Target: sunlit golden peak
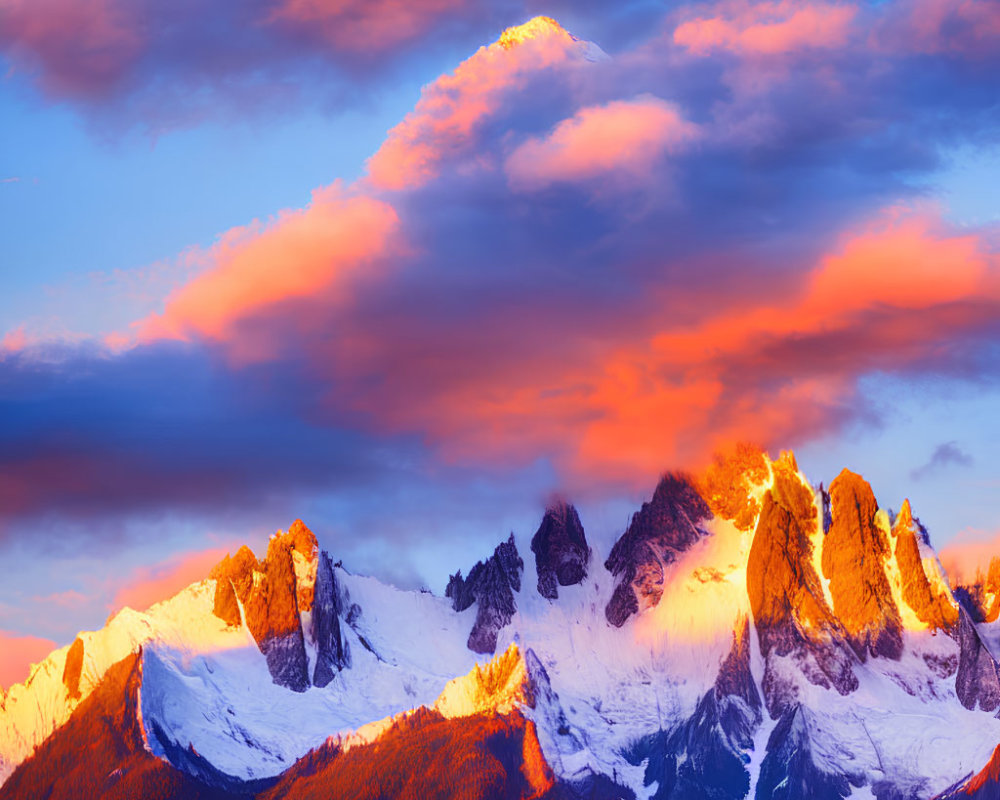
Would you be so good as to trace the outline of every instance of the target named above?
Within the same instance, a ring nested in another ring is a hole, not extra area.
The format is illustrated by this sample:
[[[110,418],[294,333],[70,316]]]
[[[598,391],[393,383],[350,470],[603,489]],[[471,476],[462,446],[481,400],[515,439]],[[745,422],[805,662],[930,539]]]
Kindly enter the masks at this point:
[[[537,16],[522,24],[505,29],[498,40],[498,44],[505,49],[510,49],[528,40],[552,36],[570,37],[569,33],[553,18],[545,16]]]
[[[789,468],[793,472],[799,472],[796,458],[792,450],[782,450],[780,453],[778,458],[775,463],[783,465]]]

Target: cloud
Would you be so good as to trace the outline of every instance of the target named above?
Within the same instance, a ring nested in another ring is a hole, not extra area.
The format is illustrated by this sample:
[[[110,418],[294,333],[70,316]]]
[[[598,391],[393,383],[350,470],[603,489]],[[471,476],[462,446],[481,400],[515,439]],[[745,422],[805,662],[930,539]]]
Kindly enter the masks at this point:
[[[514,189],[538,189],[557,182],[582,182],[614,176],[633,184],[654,173],[655,162],[665,155],[683,146],[697,137],[697,127],[683,119],[676,107],[658,98],[646,95],[626,101],[614,101],[607,104],[579,109],[572,118],[562,121],[545,138],[532,138],[518,146],[506,160],[505,169]]]
[[[986,574],[992,560],[1000,556],[1000,532],[993,532],[969,529],[961,532],[939,551],[939,558],[952,586],[967,585],[976,580],[978,573]]]
[[[139,18],[131,13],[128,7],[113,0],[6,0],[0,8],[0,44],[15,65],[21,64],[30,69],[42,69],[45,90],[57,95],[105,94],[123,81],[128,70],[135,62],[145,44]]]
[[[23,324],[7,332],[0,339],[0,362],[7,356],[5,355],[16,353],[24,349],[29,344],[29,337]]]
[[[811,48],[833,49],[843,46],[848,40],[851,25],[858,11],[855,5],[811,2],[751,2],[738,0],[720,3],[713,8],[714,16],[698,17],[682,22],[673,32],[673,43],[698,55],[706,55],[716,50],[726,50],[743,55],[773,56]]]
[[[934,208],[915,201],[919,180],[933,173],[938,149],[991,131],[992,77],[968,79],[955,57],[914,59],[881,50],[814,48],[813,57],[758,82],[737,83],[730,50],[697,57],[657,40],[608,60],[549,21],[511,31],[429,85],[415,109],[389,135],[360,182],[318,189],[310,206],[223,233],[203,255],[205,268],[163,299],[162,309],[104,341],[54,345],[29,340],[0,362],[5,424],[0,430],[0,522],[8,538],[22,521],[44,519],[50,532],[60,523],[184,514],[285,512],[331,493],[335,512],[371,502],[386,519],[397,485],[461,486],[468,498],[483,496],[477,481],[529,474],[550,488],[592,497],[648,487],[663,468],[695,464],[732,438],[785,447],[879,418],[864,394],[863,378],[876,373],[996,382],[1000,293],[994,228],[955,229]],[[621,186],[614,203],[594,203],[573,181]]]
[[[375,187],[394,190],[415,188],[435,177],[441,161],[468,155],[483,122],[497,111],[503,98],[509,93],[523,86],[530,76],[572,61],[585,62],[592,49],[589,45],[574,38],[555,21],[546,17],[537,17],[522,25],[506,30],[497,42],[481,48],[453,71],[440,77],[424,89],[415,109],[390,131],[385,141],[368,162],[370,181]]]
[[[394,209],[385,202],[344,192],[338,183],[314,193],[311,204],[301,211],[283,211],[272,223],[233,229],[225,234],[207,257],[212,266],[168,297],[165,313],[152,315],[139,325],[138,335],[144,342],[164,338],[184,339],[193,334],[216,339],[231,333],[235,322],[254,311],[290,299],[325,291],[327,299],[333,302],[331,293],[393,252],[393,238],[398,221]],[[253,349],[262,346],[260,342],[248,342],[239,351],[247,357],[257,357]]]
[[[267,18],[268,23],[287,26],[302,33],[318,37],[337,50],[364,53],[381,52],[425,34],[441,17],[454,15],[472,3],[462,0],[352,0],[279,0]]]
[[[0,630],[0,688],[22,682],[28,678],[30,666],[43,660],[57,645],[54,641],[38,637],[22,635]]]
[[[952,465],[968,467],[974,463],[973,458],[962,450],[955,441],[950,441],[938,445],[932,453],[928,462],[910,472],[910,476],[915,480],[923,480]]]
[[[304,103],[326,109],[366,103],[369,89],[404,66],[419,63],[424,56],[417,47],[459,41],[496,26],[490,6],[458,0],[379,0],[323,2],[316,0],[250,0],[205,4],[182,0],[5,0],[0,6],[0,48],[14,75],[33,82],[48,99],[70,102],[107,127],[142,125],[155,132],[196,123],[205,118],[257,116],[263,109],[290,108]]]
[[[126,606],[141,611],[156,603],[171,597],[189,585],[207,578],[212,568],[230,551],[239,547],[237,543],[234,548],[214,548],[177,555],[167,561],[155,565],[136,568],[120,587],[109,604],[109,611],[114,613]]]
[[[891,4],[889,13],[881,20],[874,32],[874,43],[881,47],[898,52],[912,52],[928,54],[955,54],[975,60],[996,58],[996,47],[1000,37],[1000,12],[995,3],[970,0],[915,0],[908,2],[897,1]]]

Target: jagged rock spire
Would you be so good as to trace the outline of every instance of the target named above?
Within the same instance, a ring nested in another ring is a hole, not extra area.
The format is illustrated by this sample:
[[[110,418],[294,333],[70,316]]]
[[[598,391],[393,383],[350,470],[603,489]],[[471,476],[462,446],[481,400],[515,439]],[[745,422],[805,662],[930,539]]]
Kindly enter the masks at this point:
[[[680,474],[667,474],[660,481],[650,502],[646,502],[633,516],[629,527],[614,545],[604,567],[618,580],[615,591],[605,610],[607,621],[618,628],[634,613],[658,604],[663,592],[664,569],[707,533],[701,525],[712,514],[708,506],[688,476]]]
[[[558,596],[558,585],[567,586],[580,584],[586,576],[591,551],[587,544],[584,530],[574,506],[559,501],[547,509],[540,526],[531,540],[531,549],[535,556],[538,577],[537,584],[538,592],[544,597],[555,600]]]
[[[902,625],[900,610],[896,607],[885,571],[885,563],[892,555],[888,535],[876,523],[877,503],[870,485],[859,475],[844,469],[830,485],[832,524],[823,542],[822,565],[824,576],[828,579],[835,614],[848,631],[850,644],[862,660],[868,655],[898,659],[902,652]]]
[[[491,557],[476,564],[470,571],[468,577],[463,579],[460,571],[450,577],[446,590],[446,596],[450,598],[456,611],[462,611],[477,603],[477,615],[467,643],[470,650],[479,653],[495,653],[499,631],[510,622],[516,610],[514,592],[520,591],[523,562],[518,553],[512,533],[508,540],[498,545]]]

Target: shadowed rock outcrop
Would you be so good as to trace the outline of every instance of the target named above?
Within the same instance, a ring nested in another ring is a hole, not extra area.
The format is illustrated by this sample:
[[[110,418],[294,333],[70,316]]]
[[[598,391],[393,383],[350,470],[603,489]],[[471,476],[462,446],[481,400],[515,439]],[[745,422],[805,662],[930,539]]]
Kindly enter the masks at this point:
[[[463,578],[460,571],[450,577],[445,595],[452,600],[453,608],[457,611],[462,611],[477,603],[477,615],[467,643],[470,650],[483,654],[495,652],[499,631],[510,622],[516,610],[514,592],[520,592],[521,574],[524,566],[511,533],[509,540],[498,545],[491,557],[478,563],[471,569],[467,578]]]
[[[850,796],[853,791],[852,786],[861,786],[864,782],[863,777],[840,774],[830,774],[817,765],[811,731],[813,724],[811,712],[801,706],[794,706],[784,712],[768,739],[766,755],[761,765],[755,800],[839,800]]]
[[[571,504],[559,503],[547,509],[540,526],[531,540],[531,549],[535,556],[538,577],[537,584],[538,592],[544,597],[555,600],[558,596],[558,586],[567,586],[579,584],[585,579],[591,551],[587,544],[584,530],[576,510]]]
[[[795,680],[786,678],[773,657],[789,656],[810,682],[846,694],[857,688],[858,683],[852,669],[857,659],[846,642],[846,632],[827,604],[820,579],[814,567],[812,536],[820,523],[812,490],[798,479],[794,459],[789,456],[774,463],[774,483],[763,499],[760,517],[748,557],[747,590],[765,664],[763,687],[765,703],[772,717],[779,717],[798,702]]]
[[[637,766],[645,762],[644,785],[657,787],[651,797],[655,800],[741,800],[746,797],[750,786],[750,774],[746,766],[753,748],[753,737],[762,720],[761,700],[750,670],[749,620],[743,618],[734,632],[732,649],[722,665],[714,687],[703,696],[691,717],[670,731],[660,731],[637,742],[624,756]]]
[[[320,687],[328,685],[336,673],[350,665],[350,654],[347,643],[343,639],[340,624],[341,604],[335,575],[329,555],[322,550],[318,555],[318,561],[311,621],[311,634],[317,648],[317,659],[313,675],[313,685]]]
[[[964,608],[959,611],[958,633],[959,651],[959,662],[956,677],[956,693],[959,699],[966,708],[973,709],[977,707],[985,711],[993,711],[1000,707],[1000,668],[984,644],[968,612]]]
[[[643,609],[657,605],[662,595],[666,568],[703,536],[707,535],[702,523],[712,515],[710,509],[689,478],[679,474],[668,474],[661,479],[650,502],[646,502],[633,516],[629,527],[614,545],[605,566],[616,579],[616,588],[604,612],[609,623],[619,628],[632,615]]]
[[[828,579],[835,614],[847,630],[850,644],[860,659],[864,660],[868,655],[898,659],[902,653],[902,625],[900,613],[894,602],[885,570],[885,563],[892,555],[888,535],[876,523],[877,504],[870,485],[860,476],[844,469],[830,485],[832,523],[823,543],[822,566],[824,576]]]

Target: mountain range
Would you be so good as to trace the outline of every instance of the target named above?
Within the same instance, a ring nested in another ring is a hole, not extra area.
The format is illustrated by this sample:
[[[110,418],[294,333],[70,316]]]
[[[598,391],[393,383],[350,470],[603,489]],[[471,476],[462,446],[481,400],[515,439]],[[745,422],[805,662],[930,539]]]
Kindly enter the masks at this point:
[[[828,487],[811,485],[789,452],[774,458],[742,446],[698,475],[666,473],[607,554],[594,552],[575,507],[553,502],[527,546],[511,535],[481,560],[452,574],[444,595],[399,589],[345,568],[300,520],[272,537],[262,558],[245,546],[222,560],[204,579],[142,612],[124,607],[98,631],[84,632],[33,667],[29,679],[0,693],[0,798],[78,798],[630,798],[731,800],[998,798],[1000,789],[1000,560],[966,585],[951,585],[908,500],[896,513],[880,506],[864,478],[844,469]]]

